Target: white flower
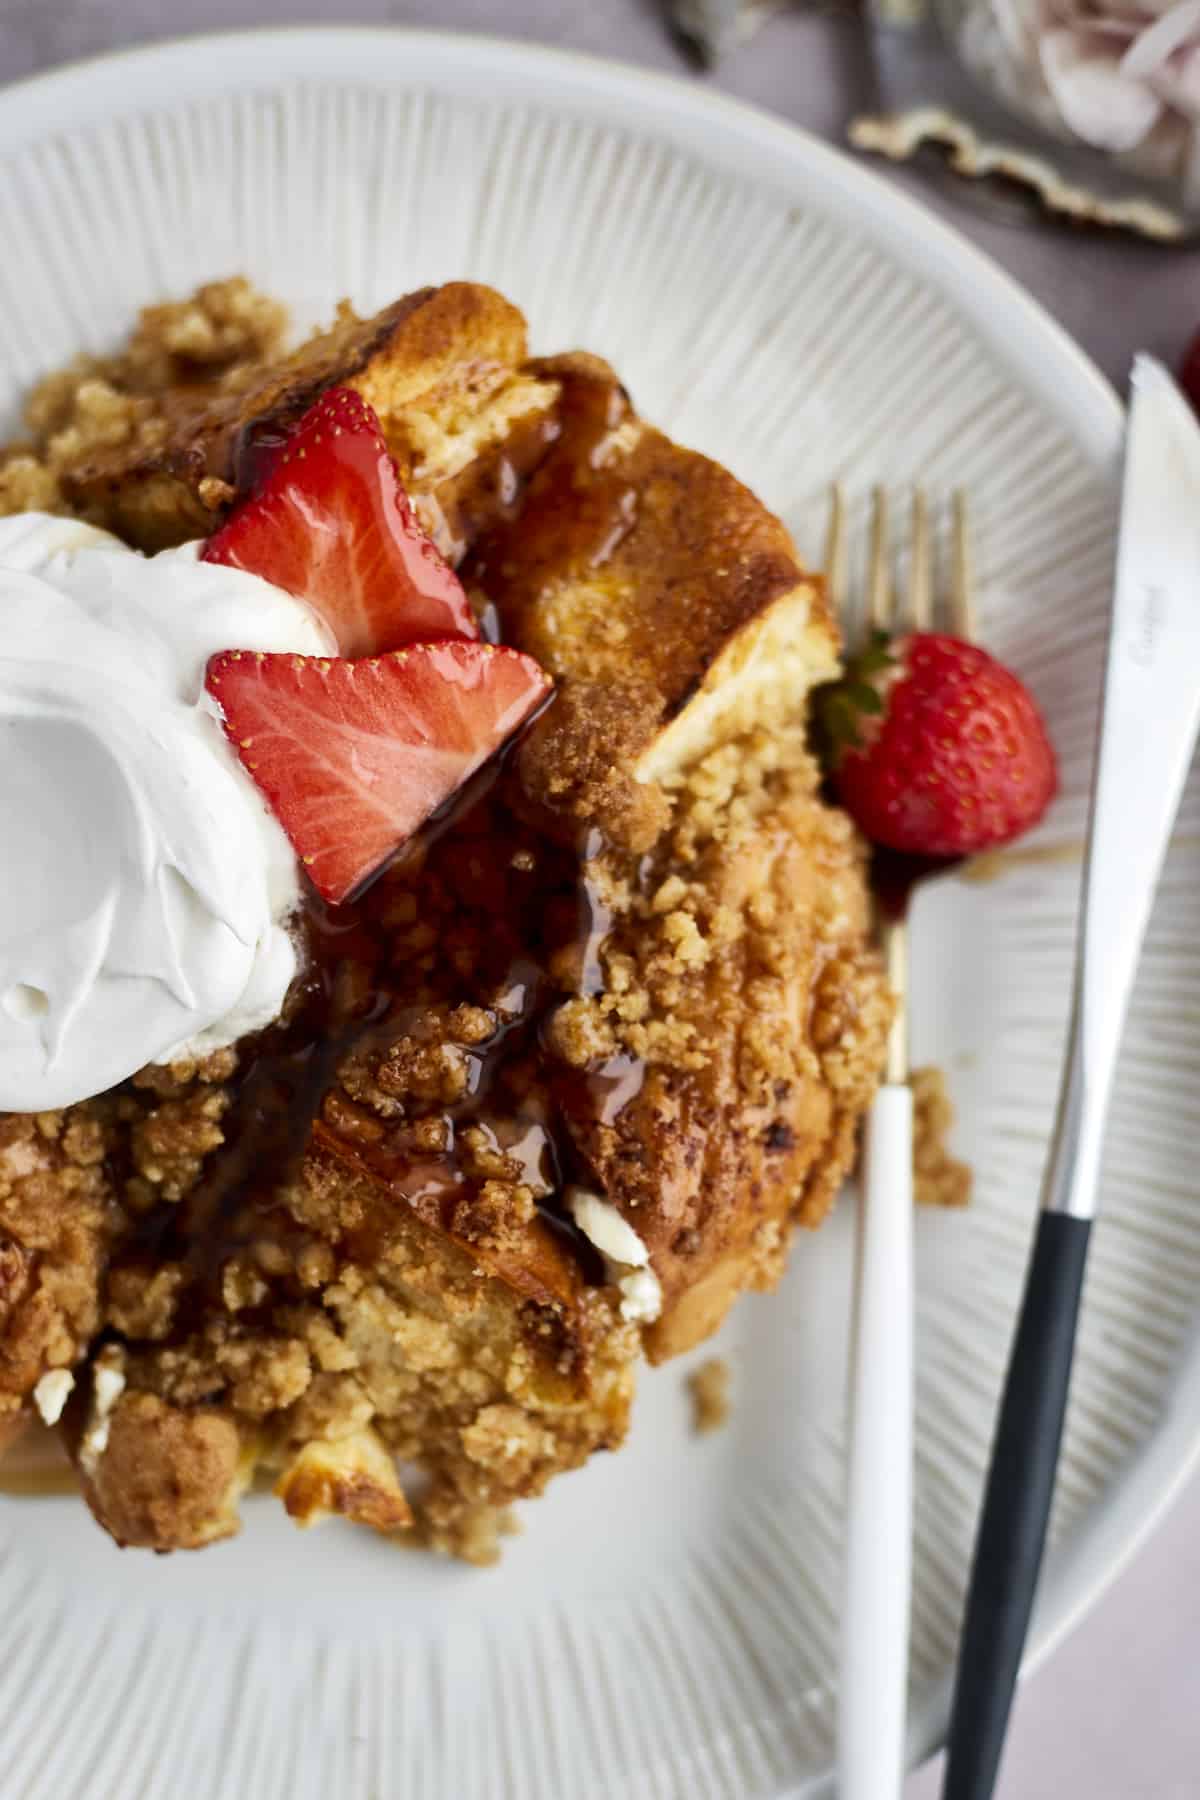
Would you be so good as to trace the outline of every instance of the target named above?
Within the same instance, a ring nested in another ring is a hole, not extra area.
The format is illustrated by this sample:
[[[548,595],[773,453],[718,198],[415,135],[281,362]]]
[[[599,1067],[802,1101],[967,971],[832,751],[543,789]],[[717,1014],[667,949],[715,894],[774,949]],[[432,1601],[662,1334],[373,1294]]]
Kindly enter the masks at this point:
[[[992,77],[1010,98],[1092,146],[1117,154],[1136,153],[1137,165],[1159,175],[1180,177],[1188,188],[1200,180],[1200,0],[984,0],[967,14],[962,41],[965,56]]]

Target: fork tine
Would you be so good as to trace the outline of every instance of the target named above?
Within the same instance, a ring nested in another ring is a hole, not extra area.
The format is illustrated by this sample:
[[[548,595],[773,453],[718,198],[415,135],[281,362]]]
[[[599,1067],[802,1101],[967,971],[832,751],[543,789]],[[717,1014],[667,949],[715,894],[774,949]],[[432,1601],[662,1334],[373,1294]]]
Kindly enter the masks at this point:
[[[832,610],[845,626],[845,613],[847,593],[847,540],[844,490],[841,482],[835,481],[830,488],[829,507],[823,564],[825,575],[827,597]]]
[[[913,489],[909,589],[909,611],[912,628],[917,631],[928,631],[932,618],[932,569],[928,507],[924,491],[918,487]]]
[[[868,622],[873,630],[889,630],[892,624],[893,608],[892,588],[888,555],[888,503],[886,491],[880,486],[873,490],[869,573],[868,580]]]
[[[951,597],[953,632],[967,641],[975,642],[979,633],[975,600],[972,547],[967,496],[963,489],[954,491],[952,513],[953,557],[953,573]]]

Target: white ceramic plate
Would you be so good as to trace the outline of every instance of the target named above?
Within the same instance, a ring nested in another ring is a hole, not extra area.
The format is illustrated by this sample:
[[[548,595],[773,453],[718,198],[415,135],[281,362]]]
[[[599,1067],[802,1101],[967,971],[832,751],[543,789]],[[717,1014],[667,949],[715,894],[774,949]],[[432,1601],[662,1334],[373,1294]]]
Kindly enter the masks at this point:
[[[1066,792],[1041,841],[1079,840],[1109,575],[1120,414],[1114,395],[1052,323],[998,271],[871,173],[773,120],[690,86],[572,57],[458,37],[333,29],[198,40],[68,69],[6,93],[0,125],[0,408],[10,414],[34,374],[120,335],[138,304],[236,269],[290,298],[307,324],[347,292],[366,309],[426,280],[489,279],[526,307],[538,348],[587,345],[617,362],[645,413],[741,472],[817,554],[823,487],[837,473],[862,497],[874,481],[969,485],[979,518],[986,635],[1041,696],[1061,752]],[[120,1555],[73,1501],[0,1502],[0,1682],[5,1800],[300,1800],[309,1796],[468,1800],[827,1794],[834,1700],[848,1223],[845,1213],[797,1248],[783,1293],[742,1304],[717,1346],[735,1365],[736,1414],[714,1439],[690,1438],[681,1366],[645,1378],[628,1449],[556,1484],[495,1571],[479,1573],[392,1549],[345,1527],[304,1542],[269,1499],[251,1502],[242,1539],[197,1557]],[[1050,1120],[1067,996],[1079,864],[1067,852],[979,885],[945,882],[919,903],[915,945],[917,1054],[949,1068],[979,1189],[969,1214],[919,1219],[917,1527],[912,1673],[913,1755],[938,1739],[987,1444]],[[1154,919],[1117,1092],[1049,1564],[1032,1646],[1035,1660],[1108,1581],[1191,1464],[1200,1430],[1200,1360],[1188,1334],[1200,1283],[1200,1210],[1189,1120],[1200,1074],[1197,810],[1194,792]]]

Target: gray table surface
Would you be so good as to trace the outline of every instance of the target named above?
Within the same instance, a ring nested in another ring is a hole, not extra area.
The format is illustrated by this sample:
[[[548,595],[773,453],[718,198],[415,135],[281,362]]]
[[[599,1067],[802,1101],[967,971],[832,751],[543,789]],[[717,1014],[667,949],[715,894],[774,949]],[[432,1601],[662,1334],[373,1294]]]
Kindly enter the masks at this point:
[[[1022,1695],[1000,1789],[1001,1800],[1194,1800],[1200,1792],[1200,1721],[1194,1672],[1200,1653],[1200,1483],[1194,1483],[1097,1609],[1035,1677]],[[686,75],[689,68],[663,32],[657,0],[344,0],[334,7],[325,0],[0,0],[0,83],[69,59],[180,33],[264,24],[318,23],[413,24],[493,33],[618,57]],[[1173,363],[1200,320],[1200,252],[1164,252],[1132,242],[1011,229],[906,171],[891,177],[918,194],[1018,277],[1086,348],[1115,383],[1123,384],[1133,349],[1145,346]],[[855,22],[832,13],[795,11],[779,15],[712,76],[720,86],[827,137],[841,138],[848,115],[870,106],[874,85]],[[931,1766],[912,1780],[906,1800],[935,1800],[937,1770]]]

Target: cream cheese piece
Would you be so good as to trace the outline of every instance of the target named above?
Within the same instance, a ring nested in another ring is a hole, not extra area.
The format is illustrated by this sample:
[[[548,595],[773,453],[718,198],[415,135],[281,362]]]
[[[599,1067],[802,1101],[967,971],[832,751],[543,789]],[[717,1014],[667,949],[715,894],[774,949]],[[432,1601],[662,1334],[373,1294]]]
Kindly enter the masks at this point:
[[[651,1323],[659,1317],[662,1309],[662,1293],[660,1281],[651,1267],[648,1248],[614,1205],[586,1189],[577,1186],[567,1188],[564,1195],[565,1204],[576,1225],[604,1257],[610,1279],[616,1283],[622,1295],[620,1310],[623,1318],[636,1323]]]
[[[87,1424],[80,1442],[78,1455],[80,1466],[89,1477],[95,1477],[100,1461],[108,1447],[112,1415],[125,1389],[124,1351],[111,1345],[101,1352],[93,1366],[91,1407]]]
[[[68,1399],[75,1386],[74,1375],[68,1370],[57,1368],[48,1371],[38,1380],[33,1392],[34,1402],[43,1421],[48,1427],[56,1425],[61,1418]]]

